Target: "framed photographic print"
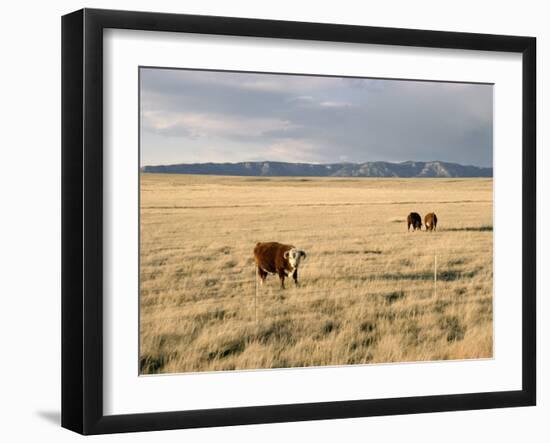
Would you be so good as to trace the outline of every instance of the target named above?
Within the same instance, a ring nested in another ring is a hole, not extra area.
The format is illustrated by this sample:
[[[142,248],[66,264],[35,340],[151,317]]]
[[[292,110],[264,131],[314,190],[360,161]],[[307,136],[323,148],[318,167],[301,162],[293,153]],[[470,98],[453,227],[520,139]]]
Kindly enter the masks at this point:
[[[535,405],[536,400],[535,281],[536,234],[535,77],[536,43],[535,38],[236,18],[84,9],[62,17],[62,426],[84,434],[92,434]]]

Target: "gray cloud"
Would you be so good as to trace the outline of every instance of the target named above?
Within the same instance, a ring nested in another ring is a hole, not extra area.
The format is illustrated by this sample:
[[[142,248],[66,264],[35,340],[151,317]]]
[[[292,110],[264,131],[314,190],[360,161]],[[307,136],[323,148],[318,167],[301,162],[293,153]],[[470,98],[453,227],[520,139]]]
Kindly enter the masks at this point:
[[[431,82],[240,73],[156,69],[141,69],[141,90],[142,164],[157,164],[181,162],[268,160],[323,162],[384,160],[393,161],[415,160],[419,161],[438,160],[485,166],[492,165],[492,132],[493,88],[489,85]]]

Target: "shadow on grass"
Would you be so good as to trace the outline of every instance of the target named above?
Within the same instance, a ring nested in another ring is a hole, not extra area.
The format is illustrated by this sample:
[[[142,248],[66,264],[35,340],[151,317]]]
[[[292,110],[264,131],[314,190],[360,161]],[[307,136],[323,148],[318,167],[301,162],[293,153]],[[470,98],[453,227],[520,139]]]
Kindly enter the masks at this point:
[[[156,374],[160,373],[162,369],[167,362],[168,359],[164,355],[158,356],[149,356],[141,357],[140,362],[140,374]]]
[[[282,342],[292,344],[294,344],[296,341],[293,335],[292,324],[289,320],[278,320],[261,327],[259,331],[256,334],[255,339],[262,344],[267,344],[271,342],[279,343]]]
[[[385,295],[384,297],[387,304],[392,304],[397,301],[403,299],[405,296],[404,291],[395,291]]]
[[[447,341],[450,342],[463,340],[466,331],[466,327],[462,324],[457,316],[451,316],[442,318],[439,323],[441,329],[447,336]]]
[[[375,276],[375,279],[380,280],[433,280],[434,276],[433,272],[422,272],[418,273],[386,273]],[[451,270],[437,272],[437,279],[443,281],[454,281],[462,279],[469,279],[474,277],[477,273],[477,271],[472,271],[466,272]]]
[[[344,250],[326,251],[322,252],[322,255],[340,255],[344,254],[349,255],[372,254],[377,255],[382,254],[382,250],[376,249],[366,249],[364,250]]]
[[[492,232],[493,230],[493,226],[485,225],[484,226],[476,227],[453,228],[444,229],[445,231],[456,232]]]
[[[245,338],[238,338],[240,339],[231,340],[224,343],[216,349],[212,351],[207,354],[207,360],[223,359],[230,356],[234,355],[238,355],[244,351],[246,346],[246,342]]]

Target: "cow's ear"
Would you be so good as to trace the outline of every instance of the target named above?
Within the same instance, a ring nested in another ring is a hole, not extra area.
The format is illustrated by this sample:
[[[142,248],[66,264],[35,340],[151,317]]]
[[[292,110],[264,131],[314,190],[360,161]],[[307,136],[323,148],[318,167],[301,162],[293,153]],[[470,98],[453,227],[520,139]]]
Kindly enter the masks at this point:
[[[284,252],[283,257],[286,259],[290,258],[289,257],[289,252],[291,252],[287,250],[287,251]]]
[[[305,260],[307,257],[306,253],[304,252],[306,251],[301,251],[302,258]]]

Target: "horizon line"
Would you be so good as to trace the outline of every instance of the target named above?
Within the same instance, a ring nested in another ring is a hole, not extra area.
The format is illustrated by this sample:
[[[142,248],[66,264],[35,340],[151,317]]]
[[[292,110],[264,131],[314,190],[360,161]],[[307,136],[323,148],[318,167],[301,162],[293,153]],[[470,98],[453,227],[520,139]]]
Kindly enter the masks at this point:
[[[388,163],[393,164],[416,163],[444,163],[458,165],[466,167],[473,167],[487,169],[493,169],[493,166],[483,166],[471,164],[467,164],[449,161],[437,160],[416,160],[394,161],[378,160],[356,161],[317,162],[298,161],[294,162],[274,160],[244,160],[240,161],[218,161],[196,162],[180,162],[176,163],[154,164],[141,165],[140,168],[166,166],[189,165],[223,164],[230,164],[232,165],[246,163],[274,163],[291,164],[324,165],[333,165],[337,164],[340,165],[351,164],[358,165],[368,163]]]

